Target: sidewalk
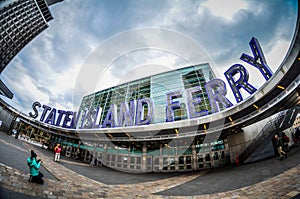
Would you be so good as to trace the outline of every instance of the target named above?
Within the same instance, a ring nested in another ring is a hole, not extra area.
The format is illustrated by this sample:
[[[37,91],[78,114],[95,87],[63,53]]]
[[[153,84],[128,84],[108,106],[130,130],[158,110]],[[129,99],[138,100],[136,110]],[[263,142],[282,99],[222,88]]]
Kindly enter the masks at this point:
[[[210,171],[205,171],[176,174],[132,174],[124,173],[104,167],[95,167],[85,164],[63,157],[61,163],[54,162],[51,154],[47,151],[16,139],[3,133],[0,133],[1,142],[0,147],[2,151],[0,165],[0,198],[183,198],[273,198],[300,198],[300,146],[294,148],[287,159],[280,162],[277,157],[260,162],[236,167],[223,168]],[[43,161],[45,185],[39,185],[28,182],[29,175],[28,168],[20,166],[25,163],[31,149],[33,149]]]

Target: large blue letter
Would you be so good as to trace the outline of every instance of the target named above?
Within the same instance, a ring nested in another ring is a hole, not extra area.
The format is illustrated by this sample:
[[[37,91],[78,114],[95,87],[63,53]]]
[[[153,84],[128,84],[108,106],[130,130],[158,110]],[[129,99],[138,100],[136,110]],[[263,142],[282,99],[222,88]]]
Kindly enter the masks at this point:
[[[40,118],[40,120],[42,123],[48,110],[51,110],[51,107],[45,105],[41,106],[44,108],[43,112]]]
[[[86,110],[83,111],[81,117],[80,124],[80,128],[79,126],[80,129],[84,128],[86,116],[88,112],[87,108]]]
[[[41,105],[39,102],[34,102],[32,105],[33,111],[34,109],[34,113],[33,115],[30,111],[29,115],[30,117],[37,118],[38,116],[38,112],[36,107],[39,107],[40,109]]]
[[[72,118],[69,117],[72,116],[73,116],[73,112],[71,111],[67,111],[64,119],[62,127],[67,128],[72,128]]]
[[[51,122],[50,123],[51,125],[55,125],[56,110],[54,107],[51,112],[50,112],[48,116],[45,120],[44,122],[47,123]]]
[[[87,110],[86,111],[84,116],[83,127],[84,129],[88,129],[92,128],[93,122],[92,117],[93,117],[92,113],[93,115],[94,110],[95,109],[91,108]]]
[[[153,120],[154,111],[153,110],[153,101],[149,98],[142,98],[144,99],[139,99],[137,103],[136,124],[137,125],[143,125],[150,124]],[[147,113],[148,114],[144,115],[144,107],[147,106]]]
[[[61,121],[64,114],[66,114],[66,111],[62,110],[58,110],[58,116],[55,126],[60,126]]]
[[[238,103],[242,101],[243,99],[243,98],[240,92],[240,89],[243,88],[250,94],[253,94],[256,90],[256,88],[252,86],[252,85],[248,83],[249,76],[248,72],[245,67],[239,64],[236,64],[232,66],[224,73],[226,78],[230,85],[237,102]],[[240,76],[238,80],[235,80],[234,75],[238,74],[239,72]]]
[[[208,115],[208,110],[202,110],[198,112],[196,112],[196,110],[195,106],[200,104],[201,102],[201,98],[198,97],[194,98],[193,99],[193,94],[200,93],[202,89],[201,88],[200,86],[195,86],[197,87],[190,88],[186,90],[187,94],[187,101],[188,105],[189,119],[203,116]]]
[[[106,117],[104,121],[103,122],[102,126],[103,128],[107,128],[109,126],[112,128],[116,127],[117,125],[118,127],[117,122],[117,108],[115,104],[111,104],[109,109],[106,115]]]
[[[79,119],[81,112],[80,110],[78,113],[76,112],[73,113],[73,115],[71,123],[71,128],[76,129],[77,129],[77,127]]]
[[[133,126],[134,122],[135,106],[135,101],[131,99],[130,104],[128,107],[128,103],[124,102],[120,104],[120,107],[118,121],[119,126],[122,127],[123,125],[128,126]]]
[[[218,102],[222,104],[227,108],[233,105],[229,100],[225,97],[227,93],[225,82],[220,79],[213,79],[205,84],[206,93],[207,93],[210,103],[212,111],[212,113],[214,113],[219,111],[219,107],[217,103]]]
[[[257,39],[253,37],[250,42],[249,44],[253,53],[254,57],[252,57],[248,55],[243,53],[240,59],[254,66],[259,69],[262,74],[266,80],[270,79],[271,75],[272,77],[272,72],[268,65],[267,64],[263,53],[259,43]]]
[[[94,116],[94,120],[92,128],[100,128],[101,125],[98,123],[100,123],[102,108],[101,107],[97,107],[96,110],[96,112]]]
[[[178,101],[173,102],[173,99],[182,97],[182,93],[181,91],[177,91],[175,92],[167,93],[167,97],[166,112],[166,122],[170,122],[174,121],[174,112],[173,110],[181,108],[180,107],[180,102]]]

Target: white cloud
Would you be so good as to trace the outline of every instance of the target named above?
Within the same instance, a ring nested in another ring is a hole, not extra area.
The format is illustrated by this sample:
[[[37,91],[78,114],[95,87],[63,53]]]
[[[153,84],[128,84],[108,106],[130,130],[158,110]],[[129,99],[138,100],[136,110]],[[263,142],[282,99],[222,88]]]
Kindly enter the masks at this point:
[[[275,43],[277,43],[271,51],[267,53],[266,58],[266,59],[269,58],[267,61],[267,62],[269,66],[272,70],[274,72],[275,72],[283,61],[285,57],[285,55],[287,55],[288,50],[291,43],[290,41],[280,40],[279,40]]]
[[[14,95],[13,102],[19,108],[18,110],[25,113],[25,114],[30,112],[32,103],[36,101],[45,102],[49,102],[49,97],[48,93],[43,92],[37,88],[37,87],[34,81],[28,75],[24,74],[23,73],[21,78],[17,77],[13,79],[6,80],[5,83],[9,84],[11,86],[10,89],[18,92],[17,95]]]
[[[141,78],[171,70],[175,69],[175,68],[179,67],[179,64],[187,63],[179,57],[169,52],[164,51],[157,49],[142,49],[140,50],[131,52],[119,58],[111,64],[110,68],[115,69],[119,69],[117,74],[111,70],[106,71],[101,80],[100,87],[97,89],[102,89],[119,84],[124,83]],[[110,80],[114,79],[114,81]]]
[[[267,61],[274,72],[282,60],[290,43],[295,21],[292,17],[297,15],[275,1],[246,1],[238,0],[178,1],[172,0],[161,3],[157,1],[121,1],[117,3],[113,1],[76,1],[65,1],[50,8],[55,19],[49,23],[49,27],[25,48],[18,55],[3,72],[4,79],[10,89],[14,91],[16,104],[20,104],[23,109],[31,108],[31,103],[39,99],[42,104],[50,104],[59,109],[76,109],[82,98],[82,94],[90,94],[87,88],[77,82],[86,59],[93,49],[102,44],[108,39],[131,29],[145,27],[166,28],[180,34],[188,40],[194,40],[194,46],[182,39],[172,38],[168,34],[154,35],[135,35],[122,41],[118,40],[110,46],[105,46],[105,57],[95,57],[91,75],[83,76],[83,80],[93,88],[92,92],[128,81],[178,67],[190,62],[200,63],[208,60],[220,77],[224,79],[224,71],[235,63],[240,63],[239,57],[244,53],[252,54],[248,43],[253,35],[258,37],[266,56]],[[137,44],[151,47],[159,46],[160,48],[135,52],[130,51],[124,54],[118,54],[118,50],[134,48]],[[254,67],[243,63],[251,72],[250,77],[256,86],[264,82],[257,82],[254,77],[258,74]],[[255,8],[251,4],[258,4]],[[196,44],[199,48],[195,50]]]
[[[221,0],[209,0],[204,3],[203,2],[203,6],[209,9],[213,14],[213,15],[222,17],[228,20],[232,20],[233,17],[235,13],[242,9],[248,9],[246,1],[240,0],[225,0],[227,1]],[[203,12],[203,8],[201,6],[199,11],[200,13]]]

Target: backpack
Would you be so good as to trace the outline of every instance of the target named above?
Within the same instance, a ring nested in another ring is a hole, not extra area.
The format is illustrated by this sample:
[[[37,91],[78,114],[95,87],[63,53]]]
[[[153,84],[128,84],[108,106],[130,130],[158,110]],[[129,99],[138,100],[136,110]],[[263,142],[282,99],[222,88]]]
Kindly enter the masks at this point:
[[[61,147],[57,147],[56,152],[56,153],[60,153],[62,149]]]

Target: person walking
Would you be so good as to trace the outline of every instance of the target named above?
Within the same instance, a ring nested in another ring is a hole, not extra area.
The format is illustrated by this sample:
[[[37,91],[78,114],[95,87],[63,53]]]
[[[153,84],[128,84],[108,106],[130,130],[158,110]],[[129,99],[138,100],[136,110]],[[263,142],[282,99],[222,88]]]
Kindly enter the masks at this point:
[[[284,157],[287,157],[286,153],[287,152],[283,151],[283,144],[282,137],[280,137],[276,134],[274,137],[274,143],[275,147],[277,150],[280,156],[280,161],[284,159]]]
[[[55,155],[54,160],[55,162],[59,162],[60,158],[60,154],[62,150],[62,148],[60,144],[57,144],[55,148],[54,149]]]
[[[294,140],[295,144],[299,144],[300,142],[300,127],[298,127],[295,129],[294,136]]]
[[[287,158],[287,154],[289,150],[289,145],[290,139],[284,132],[282,135],[283,149],[283,150],[286,154],[286,158]]]
[[[37,160],[36,161],[37,155],[32,149],[31,151],[31,156],[27,158],[27,163],[29,167],[30,173],[29,183],[30,182],[34,182],[40,184],[44,184],[44,180],[42,179],[44,175],[40,172],[39,173],[39,169],[40,167],[42,162],[41,159]]]

